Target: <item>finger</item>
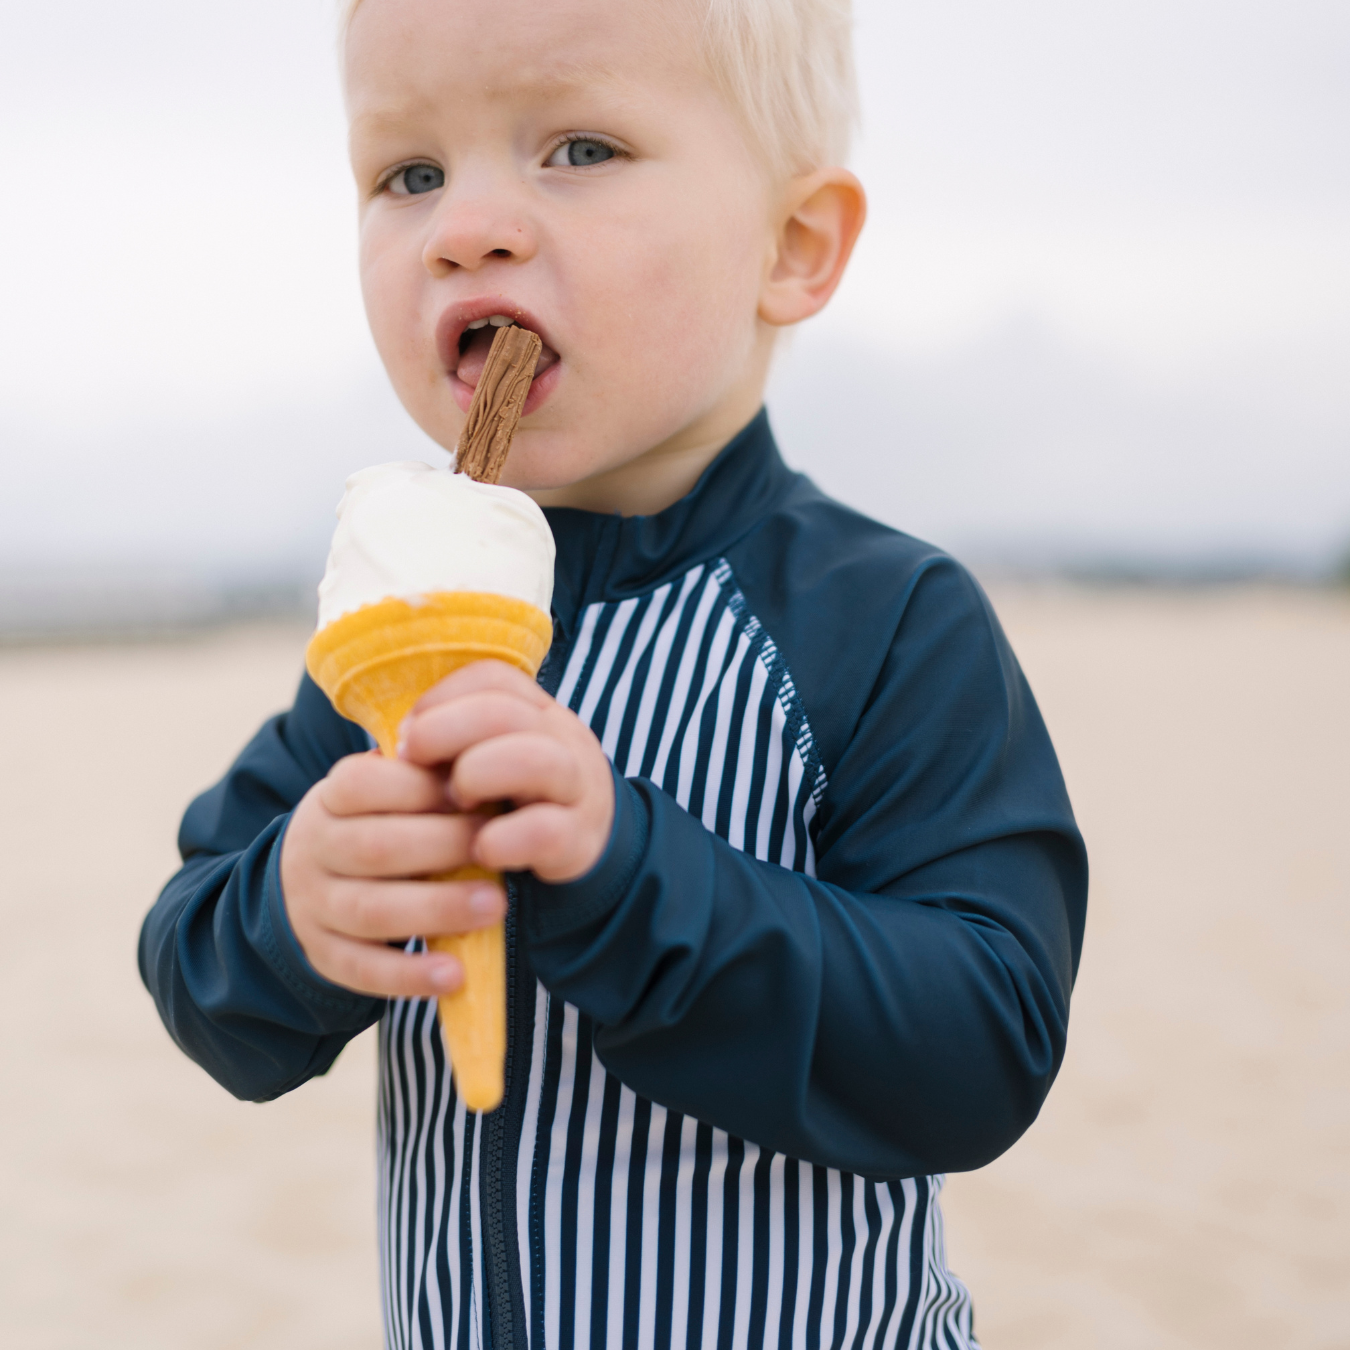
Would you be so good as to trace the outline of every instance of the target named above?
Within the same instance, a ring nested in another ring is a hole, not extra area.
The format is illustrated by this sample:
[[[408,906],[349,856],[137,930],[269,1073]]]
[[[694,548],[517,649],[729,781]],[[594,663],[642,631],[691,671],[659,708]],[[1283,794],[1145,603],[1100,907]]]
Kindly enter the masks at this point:
[[[577,821],[575,812],[550,803],[539,803],[497,818],[484,827],[475,845],[476,858],[483,867],[501,871],[532,871],[544,881],[561,883],[577,879],[590,870],[603,852],[607,838],[593,838]]]
[[[506,896],[502,886],[485,880],[454,882],[424,881],[350,881],[342,879],[332,885],[330,902],[321,920],[334,935],[371,940],[405,939],[416,934],[431,936],[456,934],[491,926],[505,918]]]
[[[394,815],[333,817],[324,822],[318,858],[328,872],[339,876],[365,878],[420,878],[453,870],[470,863],[472,843],[484,817],[458,814],[426,814],[409,816]]]
[[[377,942],[367,942],[329,933],[315,940],[309,959],[322,976],[339,985],[367,996],[390,998],[428,998],[455,992],[463,983],[463,966],[454,956],[444,953],[410,953],[397,951]]]
[[[514,694],[536,707],[545,707],[554,701],[537,684],[533,679],[514,666],[498,660],[475,661],[446,677],[423,696],[413,710],[414,716],[449,700],[488,690],[495,690]]]
[[[483,803],[509,801],[519,805],[546,800],[570,806],[580,795],[582,778],[573,748],[548,735],[519,733],[497,737],[468,748],[456,760],[445,790],[451,803],[463,810],[471,810]]]
[[[386,758],[378,753],[352,755],[337,762],[319,787],[319,800],[331,815],[342,817],[386,813],[409,814],[446,809],[443,786],[439,776],[420,766]]]
[[[403,725],[399,753],[408,761],[425,766],[450,762],[471,745],[495,737],[538,729],[544,722],[546,709],[522,699],[516,693],[493,689],[477,691],[438,704],[412,716]]]

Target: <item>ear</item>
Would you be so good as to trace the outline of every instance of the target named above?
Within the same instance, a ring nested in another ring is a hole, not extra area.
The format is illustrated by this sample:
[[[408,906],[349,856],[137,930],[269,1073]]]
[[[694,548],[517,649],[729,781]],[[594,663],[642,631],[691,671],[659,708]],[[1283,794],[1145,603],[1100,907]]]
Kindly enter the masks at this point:
[[[792,179],[779,211],[774,250],[760,295],[759,318],[775,326],[791,325],[813,315],[825,305],[838,286],[866,217],[866,196],[859,179],[845,168],[833,167]]]

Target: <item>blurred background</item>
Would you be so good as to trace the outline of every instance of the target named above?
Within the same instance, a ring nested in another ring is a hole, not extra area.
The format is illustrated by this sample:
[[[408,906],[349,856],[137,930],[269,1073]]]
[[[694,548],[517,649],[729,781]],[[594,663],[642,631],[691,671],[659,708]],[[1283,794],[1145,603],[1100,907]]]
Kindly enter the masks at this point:
[[[770,402],[788,456],[838,495],[987,569],[1151,576],[1328,578],[1350,556],[1350,9],[1338,0],[1139,0],[1129,3],[859,0],[857,29],[865,115],[854,161],[871,194],[872,216],[842,291],[823,316],[800,332],[778,369]],[[444,461],[391,398],[363,322],[354,266],[354,216],[333,50],[332,0],[243,0],[230,5],[53,0],[6,7],[0,61],[0,157],[6,184],[0,227],[0,565],[0,626],[165,618],[294,602],[316,582],[344,475],[367,462],[414,455]]]
[[[1350,1010],[1343,973],[1350,937],[1350,442],[1350,9],[1340,0],[855,0],[864,120],[854,159],[873,211],[849,277],[828,311],[796,334],[776,370],[769,402],[787,457],[835,494],[966,559],[988,583],[1055,735],[1094,862],[1093,906],[1068,1061],[1041,1121],[1008,1157],[949,1190],[952,1264],[973,1283],[986,1347],[1350,1347]],[[327,1080],[265,1110],[233,1103],[168,1044],[130,960],[140,916],[171,869],[177,815],[293,687],[343,478],[373,460],[443,457],[390,395],[361,314],[330,1],[47,0],[0,9],[0,699],[12,709],[0,792],[0,901],[12,942],[0,955],[0,1012],[17,1031],[0,1050],[0,1071],[17,1089],[0,1136],[0,1340],[20,1347],[376,1345],[370,1047],[358,1042]]]

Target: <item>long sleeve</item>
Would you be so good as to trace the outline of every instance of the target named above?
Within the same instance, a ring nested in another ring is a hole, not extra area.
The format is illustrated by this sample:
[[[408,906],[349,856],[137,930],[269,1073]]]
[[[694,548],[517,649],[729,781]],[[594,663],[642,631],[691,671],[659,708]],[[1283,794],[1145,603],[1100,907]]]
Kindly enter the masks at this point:
[[[324,980],[306,961],[287,921],[278,875],[280,845],[291,809],[337,759],[368,747],[363,732],[337,716],[322,693],[305,677],[292,710],[266,723],[219,784],[191,803],[178,838],[184,866],[169,882],[143,924],[139,952],[140,971],[169,1032],[184,1051],[238,1098],[260,1101],[273,1099],[329,1068],[348,1040],[378,1018],[384,1002],[354,994]]]
[[[1007,1149],[1034,1119],[1061,1063],[1086,901],[1086,860],[1050,742],[1022,675],[979,588],[950,560],[937,555],[910,576],[892,608],[892,637],[870,669],[824,631],[806,683],[849,720],[829,728],[828,780],[818,813],[816,877],[754,859],[721,839],[648,781],[616,778],[618,813],[609,849],[590,875],[565,887],[521,877],[518,886],[532,963],[545,985],[594,1018],[596,1051],[607,1067],[640,1094],[779,1152],[870,1176],[893,1177],[978,1167]],[[868,614],[888,613],[875,585],[865,596]],[[843,601],[811,612],[849,614]],[[859,691],[851,702],[832,679]]]

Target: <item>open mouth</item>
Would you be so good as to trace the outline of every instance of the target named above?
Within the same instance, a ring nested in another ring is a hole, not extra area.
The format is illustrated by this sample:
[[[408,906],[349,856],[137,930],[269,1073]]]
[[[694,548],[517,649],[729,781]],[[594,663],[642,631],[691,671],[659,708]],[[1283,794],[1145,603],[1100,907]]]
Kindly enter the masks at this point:
[[[470,389],[476,388],[486,363],[497,329],[517,324],[517,320],[505,314],[496,314],[468,322],[458,340],[458,363],[452,373]],[[534,372],[535,381],[559,361],[558,353],[546,344],[541,349]]]

